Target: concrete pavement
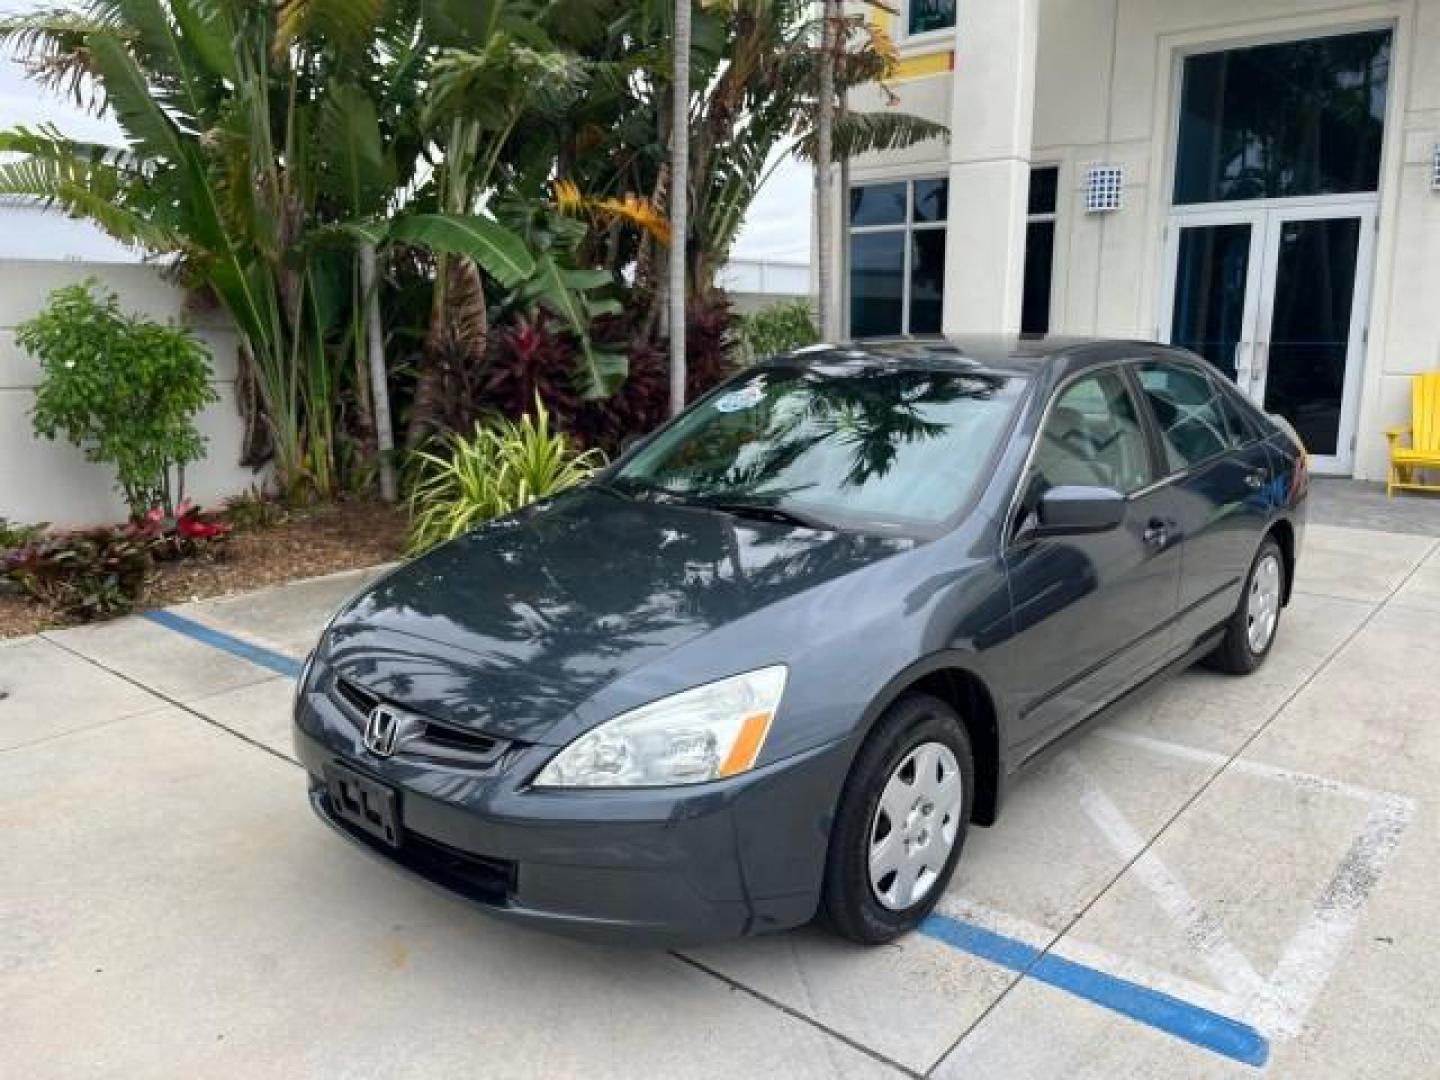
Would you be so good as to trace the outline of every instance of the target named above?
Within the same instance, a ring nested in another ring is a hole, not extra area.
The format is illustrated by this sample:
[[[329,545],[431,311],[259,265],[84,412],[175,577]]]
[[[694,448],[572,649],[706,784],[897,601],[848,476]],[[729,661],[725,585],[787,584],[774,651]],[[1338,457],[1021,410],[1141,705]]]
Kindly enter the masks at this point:
[[[223,647],[227,641],[292,661],[304,654],[332,608],[365,578],[349,574],[176,609],[173,626],[140,617],[0,644],[0,921],[0,1014],[6,1017],[0,1072],[16,1076],[898,1076],[1429,1076],[1440,1027],[1428,1004],[1440,998],[1440,814],[1440,677],[1430,628],[1440,616],[1440,539],[1313,525],[1295,596],[1269,664],[1249,680],[1192,671],[1150,692],[1022,777],[996,828],[975,830],[936,921],[893,947],[861,951],[813,930],[671,954],[578,944],[502,925],[363,856],[311,819],[288,740],[289,678]]]

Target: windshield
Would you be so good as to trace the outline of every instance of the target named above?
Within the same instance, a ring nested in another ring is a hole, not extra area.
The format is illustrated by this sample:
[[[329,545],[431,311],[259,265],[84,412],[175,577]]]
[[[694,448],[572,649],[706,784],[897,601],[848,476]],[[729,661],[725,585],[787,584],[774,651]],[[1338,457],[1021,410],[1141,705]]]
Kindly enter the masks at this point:
[[[731,509],[765,509],[836,527],[905,529],[938,525],[958,512],[968,500],[1005,429],[1023,387],[1021,380],[975,373],[871,366],[758,369],[700,403],[637,452],[609,481],[622,492],[648,493]]]

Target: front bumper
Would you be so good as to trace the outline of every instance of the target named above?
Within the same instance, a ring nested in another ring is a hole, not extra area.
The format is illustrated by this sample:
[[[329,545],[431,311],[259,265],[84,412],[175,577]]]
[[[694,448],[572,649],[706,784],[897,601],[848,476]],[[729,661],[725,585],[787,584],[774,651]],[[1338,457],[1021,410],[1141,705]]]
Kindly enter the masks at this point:
[[[713,940],[793,927],[811,919],[818,904],[831,816],[849,764],[849,747],[838,743],[726,780],[685,789],[612,791],[536,791],[525,786],[555,748],[534,746],[520,748],[488,772],[411,760],[378,758],[365,750],[354,725],[325,693],[304,693],[296,708],[294,736],[297,755],[310,776],[310,803],[320,818],[360,846],[495,915],[563,932],[668,944]],[[404,839],[397,850],[355,829],[332,813],[325,781],[326,767],[335,762],[395,788]]]

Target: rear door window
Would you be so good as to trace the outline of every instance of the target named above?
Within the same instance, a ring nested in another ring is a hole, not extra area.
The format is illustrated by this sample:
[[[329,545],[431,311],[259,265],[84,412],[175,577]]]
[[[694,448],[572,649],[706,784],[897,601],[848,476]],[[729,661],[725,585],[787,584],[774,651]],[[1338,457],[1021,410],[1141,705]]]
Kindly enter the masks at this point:
[[[1220,391],[1205,374],[1186,365],[1151,362],[1137,365],[1137,373],[1146,399],[1157,422],[1169,472],[1179,472],[1226,451],[1233,443],[1226,417],[1227,402],[1223,400]]]

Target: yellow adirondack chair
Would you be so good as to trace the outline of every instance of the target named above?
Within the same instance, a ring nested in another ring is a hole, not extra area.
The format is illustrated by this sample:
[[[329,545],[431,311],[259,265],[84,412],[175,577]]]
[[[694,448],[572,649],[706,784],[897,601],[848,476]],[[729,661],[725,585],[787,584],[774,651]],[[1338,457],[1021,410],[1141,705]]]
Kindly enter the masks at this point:
[[[1440,491],[1440,371],[1415,376],[1412,386],[1412,424],[1408,427],[1390,429],[1386,433],[1390,446],[1391,462],[1386,494],[1392,496],[1396,489]],[[1425,483],[1419,478],[1424,470],[1435,470],[1437,482]]]

